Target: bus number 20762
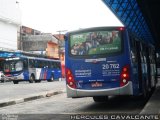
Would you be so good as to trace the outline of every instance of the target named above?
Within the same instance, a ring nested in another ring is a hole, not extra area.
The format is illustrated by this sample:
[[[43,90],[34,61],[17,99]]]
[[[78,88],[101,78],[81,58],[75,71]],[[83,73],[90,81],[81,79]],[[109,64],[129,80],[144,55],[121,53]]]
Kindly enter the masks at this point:
[[[119,69],[119,64],[102,64],[102,69]]]

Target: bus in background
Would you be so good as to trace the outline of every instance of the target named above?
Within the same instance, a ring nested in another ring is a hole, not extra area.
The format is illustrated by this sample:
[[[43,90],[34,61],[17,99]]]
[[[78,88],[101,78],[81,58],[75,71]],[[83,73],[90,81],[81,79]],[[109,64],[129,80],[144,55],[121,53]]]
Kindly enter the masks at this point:
[[[2,66],[2,70],[4,75],[1,76],[1,79],[5,81],[13,81],[14,84],[18,84],[20,80],[21,81],[29,81],[30,83],[37,82],[41,82],[41,80],[47,80],[48,82],[56,80],[60,78],[61,78],[61,73],[60,60],[57,60],[40,57],[34,57],[26,56],[22,54],[23,55],[17,56],[19,57],[14,57],[4,58],[3,62],[2,60],[1,62]]]
[[[1,59],[0,60],[0,80],[2,84],[4,81],[2,77],[4,75],[2,70],[2,66]]]
[[[137,96],[141,95],[145,98],[147,97],[149,92],[155,88],[156,84],[156,77],[155,54],[155,49],[151,44],[143,42],[139,38],[132,34],[124,27],[98,27],[96,28],[91,28],[78,30],[76,31],[68,32],[65,37],[65,54],[66,80],[67,96],[72,98],[87,97],[93,97],[94,102],[102,102],[107,100],[108,96],[119,95],[130,95]]]

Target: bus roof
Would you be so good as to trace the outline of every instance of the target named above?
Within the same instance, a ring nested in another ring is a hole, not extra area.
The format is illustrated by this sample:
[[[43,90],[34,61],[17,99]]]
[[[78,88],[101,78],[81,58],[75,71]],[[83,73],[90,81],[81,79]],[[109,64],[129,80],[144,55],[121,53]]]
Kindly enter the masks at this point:
[[[88,31],[101,30],[110,29],[114,29],[121,30],[122,27],[124,31],[124,28],[126,27],[120,26],[105,26],[103,27],[94,27],[81,29],[67,32],[70,33],[68,34],[73,33],[81,32]]]
[[[24,56],[19,57],[21,58],[34,59],[38,60],[51,61],[60,62],[60,60],[50,58],[46,58],[36,57]]]

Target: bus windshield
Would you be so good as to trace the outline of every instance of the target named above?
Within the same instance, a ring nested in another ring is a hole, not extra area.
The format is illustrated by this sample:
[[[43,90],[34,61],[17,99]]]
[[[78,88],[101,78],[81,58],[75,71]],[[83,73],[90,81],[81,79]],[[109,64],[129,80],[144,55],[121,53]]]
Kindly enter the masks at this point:
[[[15,61],[6,61],[4,64],[4,70],[5,74],[7,72],[18,72],[23,70],[23,62],[19,60]]]
[[[122,47],[122,41],[120,31],[116,30],[109,31],[105,30],[101,31],[85,32],[75,34],[71,34],[70,37],[70,46],[69,44],[70,50],[70,54],[73,56],[84,56],[93,55],[110,54],[117,53],[121,51]]]

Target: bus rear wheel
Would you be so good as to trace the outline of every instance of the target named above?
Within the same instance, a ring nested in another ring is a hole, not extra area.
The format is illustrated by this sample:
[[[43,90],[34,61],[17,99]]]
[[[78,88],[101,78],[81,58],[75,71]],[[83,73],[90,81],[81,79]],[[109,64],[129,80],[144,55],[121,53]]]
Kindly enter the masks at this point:
[[[18,84],[20,82],[16,80],[13,81],[14,84]]]
[[[6,80],[1,80],[1,83],[4,83],[5,81]]]
[[[48,82],[53,82],[54,80],[54,75],[51,75],[50,81],[49,79]]]
[[[93,99],[95,102],[107,102],[108,98],[108,96],[94,96]]]
[[[29,83],[33,83],[35,80],[35,79],[34,75],[31,75],[30,78]]]
[[[35,80],[35,83],[40,83],[42,81],[40,80]]]

